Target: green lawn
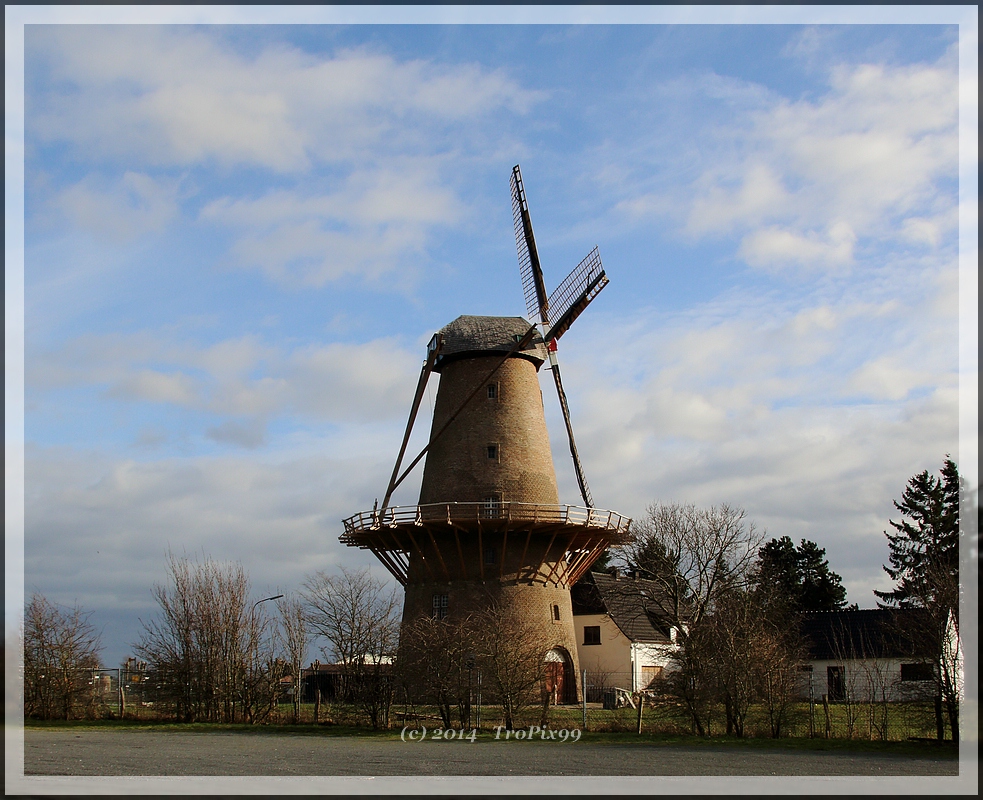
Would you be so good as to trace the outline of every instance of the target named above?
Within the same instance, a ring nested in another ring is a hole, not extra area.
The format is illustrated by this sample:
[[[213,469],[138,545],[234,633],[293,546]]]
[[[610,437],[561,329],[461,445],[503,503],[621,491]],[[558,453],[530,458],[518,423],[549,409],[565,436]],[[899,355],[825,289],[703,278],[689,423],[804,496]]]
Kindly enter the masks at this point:
[[[607,710],[594,706],[588,707],[586,731],[583,727],[583,711],[581,706],[563,706],[550,708],[550,729],[581,730],[580,742],[660,746],[735,747],[881,752],[936,755],[956,758],[958,748],[951,742],[939,743],[934,740],[934,717],[926,704],[896,704],[874,710],[887,719],[887,738],[882,738],[878,730],[868,725],[868,709],[830,706],[831,736],[825,737],[825,715],[821,705],[814,708],[814,737],[809,736],[808,703],[795,709],[796,720],[786,737],[772,739],[761,709],[752,709],[745,738],[723,735],[722,719],[711,737],[696,737],[678,708],[660,707],[643,709],[643,734],[636,734],[637,712],[630,708]],[[133,730],[170,730],[192,732],[234,732],[261,735],[267,733],[398,738],[404,724],[417,728],[425,725],[430,732],[442,726],[435,708],[416,707],[415,716],[403,719],[404,707],[394,707],[389,731],[374,731],[361,721],[356,710],[346,705],[324,703],[320,711],[320,724],[313,725],[313,705],[302,706],[300,724],[289,724],[290,706],[281,706],[279,721],[261,724],[184,723],[162,720],[151,709],[136,709],[124,719],[56,721],[25,720],[26,728]],[[495,727],[501,725],[500,710],[491,706],[483,706],[479,741],[495,741]],[[536,708],[521,716],[521,728],[540,723],[540,709]]]

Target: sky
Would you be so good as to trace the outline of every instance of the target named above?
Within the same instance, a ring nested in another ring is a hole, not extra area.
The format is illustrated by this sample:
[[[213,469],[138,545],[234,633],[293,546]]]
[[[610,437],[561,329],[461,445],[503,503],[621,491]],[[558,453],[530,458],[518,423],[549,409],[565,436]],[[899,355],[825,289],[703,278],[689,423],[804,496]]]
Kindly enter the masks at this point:
[[[908,478],[952,458],[976,488],[976,342],[960,341],[960,317],[977,311],[960,286],[960,114],[975,127],[976,70],[960,75],[959,26],[952,24],[254,24],[27,24],[23,41],[23,590],[91,611],[110,666],[125,658],[156,610],[151,587],[166,580],[166,553],[243,563],[257,597],[296,592],[314,571],[361,566],[389,578],[370,553],[341,546],[342,521],[384,495],[429,338],[459,314],[525,316],[508,195],[511,168],[520,163],[548,290],[597,245],[611,282],[560,342],[559,354],[581,457],[596,505],[637,518],[655,501],[740,506],[765,536],[818,542],[858,606],[875,607],[874,589],[888,589],[886,529]],[[551,380],[541,373],[561,502],[581,503]],[[420,466],[393,497],[396,504],[416,503]],[[408,452],[425,445],[432,386]],[[8,417],[8,461],[17,445]]]

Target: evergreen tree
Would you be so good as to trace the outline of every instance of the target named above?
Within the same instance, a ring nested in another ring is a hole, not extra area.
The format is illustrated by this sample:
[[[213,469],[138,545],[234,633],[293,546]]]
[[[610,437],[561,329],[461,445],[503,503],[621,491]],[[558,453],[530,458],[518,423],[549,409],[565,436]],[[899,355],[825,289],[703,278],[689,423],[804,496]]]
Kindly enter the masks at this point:
[[[814,542],[803,539],[797,548],[788,535],[777,539],[772,539],[759,550],[755,576],[756,592],[770,604],[779,604],[790,611],[829,611],[843,609],[846,605],[846,593],[840,576],[831,570],[824,550]]]
[[[959,716],[961,668],[959,629],[959,517],[961,481],[956,465],[947,454],[939,478],[924,471],[909,479],[900,503],[895,500],[894,505],[903,515],[900,522],[888,520],[897,533],[887,533],[890,566],[884,565],[884,570],[896,583],[895,588],[886,592],[875,591],[880,607],[921,608],[928,612],[926,621],[920,629],[908,633],[937,643],[936,662],[936,721],[939,739],[944,738],[943,701],[947,714],[953,741],[959,740]]]
[[[947,455],[939,478],[925,471],[910,478],[900,501],[893,504],[904,515],[900,522],[888,521],[897,533],[884,533],[888,537],[890,566],[884,565],[884,570],[896,583],[895,589],[885,592],[875,591],[882,607],[925,608],[932,610],[940,620],[951,612],[958,625],[958,562],[960,479],[955,463]]]

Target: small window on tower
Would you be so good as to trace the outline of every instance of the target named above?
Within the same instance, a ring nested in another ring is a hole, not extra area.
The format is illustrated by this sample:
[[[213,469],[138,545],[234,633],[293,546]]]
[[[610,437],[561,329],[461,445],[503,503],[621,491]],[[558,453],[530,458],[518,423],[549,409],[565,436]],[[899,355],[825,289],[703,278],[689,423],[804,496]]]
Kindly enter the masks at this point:
[[[560,610],[558,604],[552,604],[552,615],[553,621],[558,622],[560,619]]]
[[[499,460],[499,449],[497,444],[489,444],[486,448],[487,454],[487,458],[490,460]]]
[[[492,383],[487,385],[487,399],[498,399],[498,383]]]
[[[483,505],[484,516],[487,518],[498,518],[501,513],[501,498],[495,494],[484,498]]]
[[[434,594],[432,597],[432,617],[439,620],[445,619],[447,615],[448,601],[448,595],[444,594]]]

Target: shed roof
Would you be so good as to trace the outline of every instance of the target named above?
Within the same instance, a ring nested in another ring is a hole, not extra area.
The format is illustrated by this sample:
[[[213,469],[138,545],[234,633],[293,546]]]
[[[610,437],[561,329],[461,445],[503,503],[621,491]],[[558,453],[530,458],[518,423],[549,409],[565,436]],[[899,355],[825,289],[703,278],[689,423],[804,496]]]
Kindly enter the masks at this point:
[[[499,317],[462,315],[440,330],[443,340],[443,346],[434,367],[438,373],[444,364],[459,358],[489,355],[506,355],[524,336],[533,324],[521,317]],[[541,335],[538,330],[531,343],[514,355],[532,361],[538,369],[549,356]]]
[[[869,658],[924,658],[933,656],[938,646],[938,633],[933,630],[928,613],[922,609],[855,609],[851,610],[820,612],[806,612],[802,613],[801,630],[813,660],[845,660]]]

